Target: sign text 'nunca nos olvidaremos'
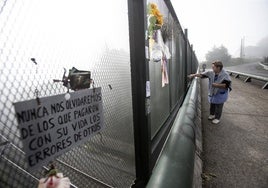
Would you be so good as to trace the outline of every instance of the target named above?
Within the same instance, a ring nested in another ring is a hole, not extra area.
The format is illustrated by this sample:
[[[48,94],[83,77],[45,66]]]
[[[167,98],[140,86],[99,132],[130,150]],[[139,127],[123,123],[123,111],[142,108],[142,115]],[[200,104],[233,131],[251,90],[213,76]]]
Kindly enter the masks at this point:
[[[93,89],[86,89],[70,93],[70,100],[65,99],[65,94],[41,98],[40,99],[41,104],[39,106],[35,99],[27,101],[14,103],[19,130],[20,128],[21,137],[23,144],[23,149],[26,154],[27,162],[30,168],[34,169],[35,168],[41,166],[54,159],[55,157],[84,142],[99,132],[103,129],[103,112],[101,88],[97,88]]]

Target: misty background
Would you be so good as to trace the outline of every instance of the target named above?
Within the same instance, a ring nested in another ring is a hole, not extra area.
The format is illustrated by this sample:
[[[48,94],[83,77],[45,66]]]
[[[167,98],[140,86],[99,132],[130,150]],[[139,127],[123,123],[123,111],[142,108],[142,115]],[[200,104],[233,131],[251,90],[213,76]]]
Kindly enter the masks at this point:
[[[195,0],[171,0],[183,28],[188,28],[189,40],[194,46],[199,62],[206,61],[208,53],[217,49],[218,51],[223,50],[224,54],[226,49],[229,56],[238,62],[237,58],[241,57],[241,41],[242,39],[244,44],[243,53],[243,57],[247,59],[263,59],[264,56],[268,56],[268,0],[205,0],[201,1]]]

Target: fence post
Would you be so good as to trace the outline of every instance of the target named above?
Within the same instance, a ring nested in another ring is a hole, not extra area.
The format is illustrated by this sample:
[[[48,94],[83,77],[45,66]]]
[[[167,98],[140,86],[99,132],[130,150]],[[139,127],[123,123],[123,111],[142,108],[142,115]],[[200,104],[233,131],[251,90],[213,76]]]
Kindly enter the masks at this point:
[[[193,61],[193,44],[191,44],[191,52],[190,56],[191,60],[191,73],[195,72],[194,69],[193,64],[194,66]]]
[[[188,52],[187,52],[188,50],[187,51],[188,40],[188,29],[184,29],[185,43],[185,47],[184,45],[185,49],[185,71],[184,69],[185,73],[185,79],[187,78],[188,74],[187,76],[188,69],[188,66],[187,61],[188,57],[186,56],[188,56]],[[184,84],[185,91],[187,91],[188,83],[186,79],[185,81],[185,86]]]
[[[146,16],[146,0],[128,0],[129,27],[130,46],[131,74],[132,93],[133,117],[134,132],[135,152],[136,178],[135,183],[132,187],[145,187],[152,171],[150,167],[151,163],[151,132],[149,120],[150,118],[149,114],[146,109],[146,101],[148,101],[148,98],[146,98],[146,82],[149,78],[149,70],[148,63],[146,63],[145,46],[145,38]]]

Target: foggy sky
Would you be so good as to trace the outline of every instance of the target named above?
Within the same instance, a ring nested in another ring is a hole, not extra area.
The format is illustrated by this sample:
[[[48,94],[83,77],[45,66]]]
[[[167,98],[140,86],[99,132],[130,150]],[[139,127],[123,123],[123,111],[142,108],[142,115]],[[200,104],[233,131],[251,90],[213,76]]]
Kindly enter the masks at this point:
[[[245,37],[245,46],[255,45],[263,38],[268,35],[268,0],[192,0],[171,0],[180,22],[183,28],[188,28],[189,41],[194,45],[194,49],[198,57],[199,61],[205,60],[205,55],[214,45],[219,46],[222,44],[229,49],[229,53],[233,56],[239,56],[240,48],[241,38]]]

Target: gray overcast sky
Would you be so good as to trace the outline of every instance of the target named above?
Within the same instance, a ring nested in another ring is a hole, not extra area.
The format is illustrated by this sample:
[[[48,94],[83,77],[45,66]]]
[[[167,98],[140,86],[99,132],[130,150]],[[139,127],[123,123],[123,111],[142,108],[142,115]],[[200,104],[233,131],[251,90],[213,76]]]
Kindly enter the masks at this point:
[[[229,53],[233,56],[239,56],[240,48],[241,38],[245,36],[245,46],[255,45],[261,39],[268,35],[268,0],[171,0],[180,22],[183,28],[188,28],[189,37],[190,43],[192,43],[198,57],[199,61],[205,60],[205,55],[214,45],[218,46],[222,44],[229,49]]]

